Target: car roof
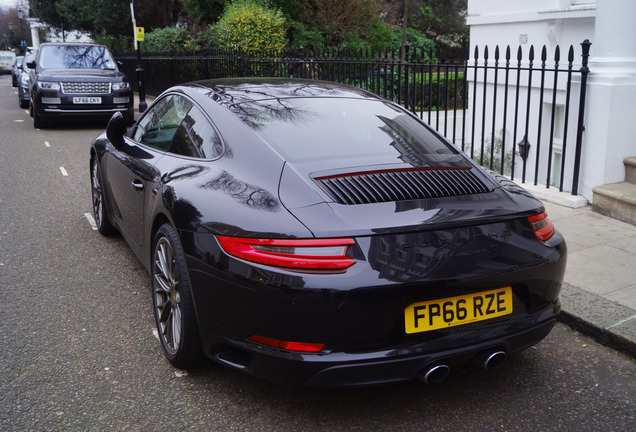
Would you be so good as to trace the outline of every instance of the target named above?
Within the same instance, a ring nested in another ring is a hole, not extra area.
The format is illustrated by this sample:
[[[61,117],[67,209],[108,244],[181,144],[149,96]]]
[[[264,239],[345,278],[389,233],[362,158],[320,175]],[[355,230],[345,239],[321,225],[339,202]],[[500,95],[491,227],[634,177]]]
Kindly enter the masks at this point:
[[[76,42],[47,42],[45,43],[41,43],[39,47],[37,48],[40,49],[48,46],[69,47],[102,47],[106,47],[105,45],[101,44],[94,43]]]
[[[184,85],[197,92],[209,97],[210,91],[214,93],[213,100],[219,104],[229,106],[244,103],[251,103],[264,100],[275,99],[319,97],[326,98],[347,98],[380,100],[380,98],[373,94],[361,89],[337,83],[317,80],[286,78],[230,78],[226,79],[217,79],[193,82]]]
[[[92,45],[99,46],[104,46],[103,44],[88,42],[45,42],[40,44],[40,47],[45,46],[55,45],[60,46],[75,45],[88,46]]]

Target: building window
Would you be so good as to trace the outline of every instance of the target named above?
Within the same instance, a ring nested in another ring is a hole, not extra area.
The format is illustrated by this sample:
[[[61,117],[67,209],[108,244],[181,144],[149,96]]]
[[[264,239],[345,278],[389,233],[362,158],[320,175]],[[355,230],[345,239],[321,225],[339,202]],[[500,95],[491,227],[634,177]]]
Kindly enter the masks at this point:
[[[562,158],[563,142],[565,122],[565,107],[562,105],[556,105],[554,109],[554,129],[552,139],[553,144],[552,153],[551,182],[551,186],[559,186],[561,179],[561,168]]]

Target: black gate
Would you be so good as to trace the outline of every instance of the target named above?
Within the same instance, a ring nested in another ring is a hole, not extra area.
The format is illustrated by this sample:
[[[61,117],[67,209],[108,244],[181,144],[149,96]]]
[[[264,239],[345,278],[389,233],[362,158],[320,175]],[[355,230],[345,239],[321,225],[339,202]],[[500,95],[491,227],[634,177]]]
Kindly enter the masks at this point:
[[[579,172],[590,42],[586,40],[581,45],[581,62],[575,66],[575,48],[570,46],[567,53],[567,61],[562,61],[559,46],[549,56],[546,46],[542,48],[539,58],[535,58],[535,49],[531,45],[525,52],[520,46],[514,56],[509,46],[502,55],[498,46],[490,55],[488,47],[474,49],[471,58],[467,49],[417,48],[407,45],[402,49],[359,49],[289,50],[278,52],[253,52],[240,49],[217,49],[188,54],[160,53],[143,53],[142,58],[147,93],[157,95],[170,86],[180,83],[204,79],[246,76],[255,77],[295,77],[333,81],[361,87],[400,104],[433,126],[479,163],[514,180],[553,187],[577,195]],[[116,54],[127,76],[134,78],[138,61],[135,53]]]

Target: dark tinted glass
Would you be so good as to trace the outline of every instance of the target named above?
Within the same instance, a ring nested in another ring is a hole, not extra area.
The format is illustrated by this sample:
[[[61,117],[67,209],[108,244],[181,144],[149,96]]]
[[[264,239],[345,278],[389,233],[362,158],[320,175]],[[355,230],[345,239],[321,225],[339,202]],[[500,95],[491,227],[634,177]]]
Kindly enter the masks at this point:
[[[104,46],[82,45],[45,45],[40,48],[41,54],[39,60],[39,65],[45,69],[108,69],[113,70],[117,67],[115,61],[109,51]]]
[[[169,151],[176,154],[193,157],[211,159],[215,158],[221,155],[223,147],[220,137],[214,128],[203,114],[197,107],[193,106],[183,120],[174,137]]]
[[[387,155],[416,166],[450,163],[457,164],[463,161],[457,150],[408,114],[386,103],[375,101],[355,99],[313,98],[282,98],[235,105],[232,110],[267,141],[275,147],[290,161],[300,161],[309,159],[353,157],[363,155]]]
[[[173,139],[181,123],[188,113],[193,104],[190,101],[180,96],[174,95],[168,95],[157,102],[147,111],[139,122],[133,134],[133,139],[147,145],[163,151],[169,151]]]
[[[37,54],[37,50],[31,52],[26,55],[24,60],[21,66],[21,69],[26,70],[28,70],[29,69],[27,65],[30,62],[34,61]]]

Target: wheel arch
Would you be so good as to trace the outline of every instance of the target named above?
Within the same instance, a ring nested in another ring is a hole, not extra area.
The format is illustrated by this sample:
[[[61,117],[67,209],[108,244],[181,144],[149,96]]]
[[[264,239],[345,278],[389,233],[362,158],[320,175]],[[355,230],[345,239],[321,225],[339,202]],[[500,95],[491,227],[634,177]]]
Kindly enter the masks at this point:
[[[158,213],[154,218],[151,228],[149,232],[149,240],[146,247],[148,259],[146,264],[149,272],[151,271],[152,262],[153,258],[154,250],[155,237],[159,228],[165,224],[170,224],[176,232],[176,229],[166,214],[162,213]]]
[[[92,145],[90,148],[89,167],[89,173],[91,173],[92,167],[93,162],[96,160],[97,156],[95,148]]]
[[[200,366],[205,364],[206,358],[203,351],[198,318],[192,295],[191,283],[185,254],[181,245],[181,241],[177,230],[171,222],[166,214],[160,213],[155,216],[152,227],[151,256],[150,262],[151,288],[153,296],[153,307],[155,311],[155,321],[164,353],[170,362],[176,367],[183,369],[187,369]],[[163,271],[155,272],[155,238],[162,238],[170,243],[173,250],[171,255],[175,263],[173,267],[180,277],[168,278],[162,277]],[[169,321],[176,316],[180,317],[181,326],[179,332],[181,336],[178,343],[178,348],[170,347],[164,333],[165,328],[172,327]],[[164,297],[158,302],[157,296],[167,296],[164,288],[156,289],[154,283],[158,279],[179,281],[173,286],[178,288],[179,295],[175,295],[170,287],[169,297]],[[166,321],[159,318],[165,315],[157,309],[159,304],[164,305],[168,303],[165,298],[173,298],[171,304],[177,303],[177,308],[182,312],[178,315],[170,314],[171,318],[165,317]],[[161,231],[163,237],[159,237],[159,231]],[[163,225],[167,227],[162,231],[161,229]],[[167,324],[164,328],[161,323]]]

